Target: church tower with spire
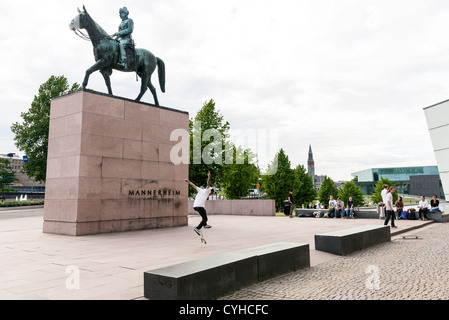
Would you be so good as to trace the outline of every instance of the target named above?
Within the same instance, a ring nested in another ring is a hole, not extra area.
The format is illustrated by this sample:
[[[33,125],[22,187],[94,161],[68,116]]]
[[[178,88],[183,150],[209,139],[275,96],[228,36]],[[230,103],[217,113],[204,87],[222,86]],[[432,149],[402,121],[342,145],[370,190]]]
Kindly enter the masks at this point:
[[[311,145],[309,145],[308,160],[307,162],[308,166],[308,174],[312,179],[313,182],[315,182],[315,178],[314,180],[315,175],[315,171],[313,155],[311,147]]]

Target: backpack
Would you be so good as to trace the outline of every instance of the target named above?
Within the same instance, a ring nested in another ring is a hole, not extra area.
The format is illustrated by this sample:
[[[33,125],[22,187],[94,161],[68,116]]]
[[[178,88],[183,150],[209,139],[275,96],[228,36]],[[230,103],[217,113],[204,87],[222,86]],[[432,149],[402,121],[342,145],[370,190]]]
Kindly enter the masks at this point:
[[[410,220],[417,220],[415,212],[415,209],[409,209],[407,212],[407,219]]]
[[[407,212],[406,211],[402,211],[401,213],[401,217],[400,218],[405,220],[409,219],[407,217]]]

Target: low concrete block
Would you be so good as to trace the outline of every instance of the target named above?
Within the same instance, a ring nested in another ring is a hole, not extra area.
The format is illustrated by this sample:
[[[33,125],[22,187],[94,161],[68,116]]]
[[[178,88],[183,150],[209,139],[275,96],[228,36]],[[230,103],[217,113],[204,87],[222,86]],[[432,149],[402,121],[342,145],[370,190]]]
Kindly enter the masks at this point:
[[[338,255],[347,255],[360,250],[385,242],[391,241],[391,237],[390,226],[367,225],[354,228],[331,232],[325,234],[315,235],[315,249]]]
[[[440,211],[435,211],[437,212],[431,212],[427,213],[427,216],[428,220],[433,220],[433,221],[442,223],[445,222],[449,222],[449,214],[444,214],[444,213]]]
[[[275,200],[251,199],[242,199],[240,200],[210,200],[206,201],[205,209],[206,209],[208,215],[220,215],[263,216],[275,216],[276,212],[275,207]],[[193,215],[199,214],[195,211],[194,212],[193,206],[194,200],[189,200],[188,214]]]
[[[225,253],[200,259],[145,272],[144,275],[144,296],[151,300],[203,300],[214,299],[246,286],[257,282],[257,257],[253,255],[241,253]]]
[[[310,255],[309,244],[302,244],[282,242],[280,243],[275,243],[257,247],[245,249],[238,252],[257,256],[258,266],[258,282],[263,281],[274,277],[283,274],[295,271],[303,268],[310,267]]]
[[[145,272],[144,277],[144,296],[151,300],[204,300],[217,298],[244,287],[273,277],[282,274],[310,266],[310,253],[308,244],[284,243],[275,243],[258,247],[245,249],[233,252],[221,254]]]

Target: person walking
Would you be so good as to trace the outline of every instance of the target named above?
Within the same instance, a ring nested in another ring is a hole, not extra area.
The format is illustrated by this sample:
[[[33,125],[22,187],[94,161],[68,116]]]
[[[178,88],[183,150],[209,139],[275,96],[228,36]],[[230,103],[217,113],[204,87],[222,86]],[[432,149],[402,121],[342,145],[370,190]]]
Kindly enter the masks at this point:
[[[200,223],[194,230],[200,237],[201,235],[200,231],[203,227],[207,229],[212,227],[207,224],[208,219],[207,217],[207,213],[205,209],[205,203],[209,196],[214,194],[214,189],[210,187],[210,170],[208,173],[207,187],[204,189],[197,186],[187,179],[185,179],[185,182],[189,183],[197,192],[194,202],[193,206],[194,210],[198,212],[201,215],[202,219]]]
[[[385,207],[385,220],[384,225],[388,225],[388,221],[389,221],[391,217],[391,227],[393,228],[397,228],[394,223],[395,217],[395,215],[393,207],[393,195],[395,191],[395,187],[391,187],[386,195],[385,200],[386,200]]]

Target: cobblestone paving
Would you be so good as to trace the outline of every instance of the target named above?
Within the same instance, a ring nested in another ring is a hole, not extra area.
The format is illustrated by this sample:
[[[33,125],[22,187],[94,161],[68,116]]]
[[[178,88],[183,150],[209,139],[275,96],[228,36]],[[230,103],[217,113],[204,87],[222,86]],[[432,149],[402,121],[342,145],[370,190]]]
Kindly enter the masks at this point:
[[[432,224],[431,226],[394,237],[391,242],[379,245],[348,256],[338,258],[318,265],[281,276],[246,288],[222,298],[222,300],[414,300],[449,299],[449,224]],[[417,239],[410,236],[419,236]]]

